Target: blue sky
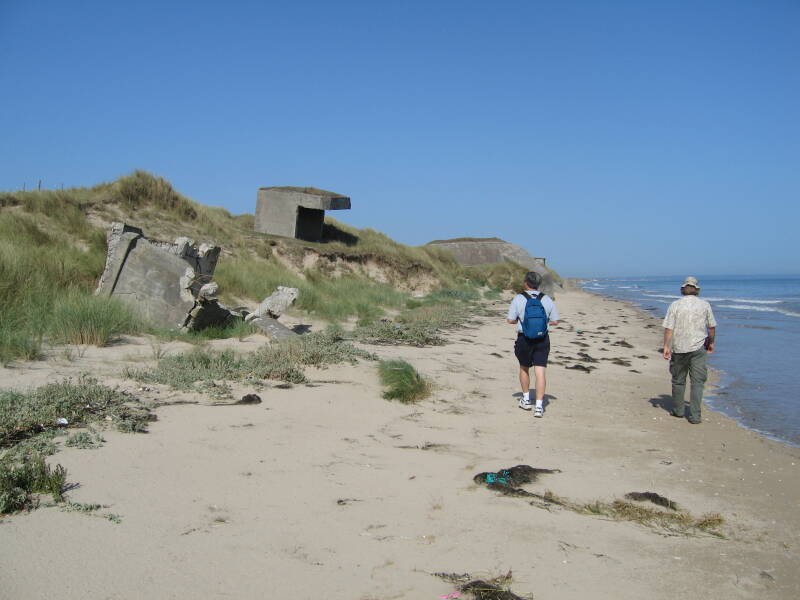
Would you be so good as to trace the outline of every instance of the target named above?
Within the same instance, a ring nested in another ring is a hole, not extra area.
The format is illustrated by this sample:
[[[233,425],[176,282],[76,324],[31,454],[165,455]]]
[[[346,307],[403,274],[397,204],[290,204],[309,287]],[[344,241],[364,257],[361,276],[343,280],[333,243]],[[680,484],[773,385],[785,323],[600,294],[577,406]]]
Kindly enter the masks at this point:
[[[319,186],[351,196],[353,210],[332,215],[354,226],[375,228],[408,245],[458,236],[499,236],[544,257],[563,275],[586,276],[692,273],[799,273],[796,233],[800,216],[800,5],[796,0],[655,1],[349,2],[70,2],[0,0],[0,189],[86,185],[107,181],[138,168],[162,175],[193,200],[237,212],[254,212],[257,187],[273,185]]]

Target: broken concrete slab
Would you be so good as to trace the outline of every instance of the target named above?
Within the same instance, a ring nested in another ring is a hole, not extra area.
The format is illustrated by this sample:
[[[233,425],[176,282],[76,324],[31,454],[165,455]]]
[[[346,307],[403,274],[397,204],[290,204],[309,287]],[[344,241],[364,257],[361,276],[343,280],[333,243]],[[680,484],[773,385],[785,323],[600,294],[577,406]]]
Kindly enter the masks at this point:
[[[118,297],[150,322],[169,328],[188,330],[201,330],[211,326],[224,326],[238,320],[247,320],[272,339],[295,337],[296,333],[276,320],[298,296],[298,289],[279,286],[274,293],[264,300],[253,314],[243,307],[231,310],[217,301],[219,287],[212,279],[221,248],[211,244],[197,244],[188,237],[178,237],[174,243],[152,240],[145,237],[141,229],[122,223],[113,223],[108,234],[108,248],[106,264],[95,294]]]
[[[278,286],[277,290],[267,298],[263,300],[257,309],[245,319],[250,320],[254,318],[269,317],[276,319],[280,317],[291,304],[295,301],[300,291],[296,288],[291,288],[282,286]]]
[[[322,237],[325,210],[342,210],[351,208],[350,198],[336,193],[314,188],[302,187],[265,187],[258,190],[254,230],[258,232],[318,242]]]
[[[105,268],[99,282],[96,294],[116,297],[132,307],[145,318],[154,323],[171,328],[197,328],[192,325],[192,317],[198,313],[199,305],[215,301],[207,298],[212,288],[206,287],[211,281],[220,251],[219,247],[206,243],[198,245],[186,237],[178,238],[175,243],[152,240],[145,237],[141,229],[122,223],[113,223],[108,234],[108,250]],[[206,289],[202,297],[201,289]]]
[[[248,322],[260,329],[265,335],[271,339],[277,340],[295,337],[299,335],[275,319],[268,317],[258,317]]]

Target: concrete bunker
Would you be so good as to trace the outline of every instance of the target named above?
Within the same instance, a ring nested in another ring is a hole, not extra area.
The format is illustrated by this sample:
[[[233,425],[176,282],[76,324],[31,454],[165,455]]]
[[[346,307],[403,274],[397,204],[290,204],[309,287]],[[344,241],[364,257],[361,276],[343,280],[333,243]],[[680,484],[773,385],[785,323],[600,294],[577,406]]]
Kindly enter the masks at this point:
[[[435,240],[427,243],[451,252],[458,263],[465,266],[472,266],[513,262],[536,272],[542,276],[542,291],[554,297],[557,292],[561,291],[560,280],[556,274],[547,267],[545,257],[533,257],[523,248],[493,236],[492,238],[457,238],[445,240]]]
[[[267,187],[258,189],[254,230],[257,232],[318,242],[322,238],[325,210],[343,210],[351,208],[350,198],[333,192],[307,187],[282,187]]]

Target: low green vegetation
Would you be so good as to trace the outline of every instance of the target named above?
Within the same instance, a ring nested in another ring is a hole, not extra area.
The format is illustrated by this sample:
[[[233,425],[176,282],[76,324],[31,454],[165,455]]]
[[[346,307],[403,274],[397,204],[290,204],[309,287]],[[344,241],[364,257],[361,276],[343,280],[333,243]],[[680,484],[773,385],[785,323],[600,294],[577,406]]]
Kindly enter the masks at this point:
[[[131,432],[145,431],[150,417],[149,411],[129,395],[102,385],[94,378],[82,376],[75,380],[69,379],[44,385],[29,392],[0,390],[0,514],[36,507],[40,494],[50,494],[57,503],[61,501],[67,473],[60,465],[51,468],[44,459],[56,451],[55,437],[67,427],[86,426],[90,424],[115,425],[120,431]],[[67,438],[66,445],[81,447],[94,447],[102,442],[102,437],[95,433],[79,432]]]
[[[430,396],[431,384],[423,378],[411,364],[402,360],[384,360],[379,363],[378,370],[381,383],[387,390],[382,394],[385,399],[398,401],[404,403],[413,403]]]
[[[101,447],[105,441],[101,435],[95,432],[80,431],[68,436],[64,443],[67,446],[82,449],[93,449]]]
[[[26,393],[10,390],[0,391],[0,448],[11,446],[16,442],[44,431],[56,429],[67,425],[71,427],[82,426],[95,422],[108,422],[114,424],[120,431],[133,432],[145,431],[150,417],[149,411],[128,394],[102,385],[94,378],[84,375],[76,379],[67,379],[45,385]]]
[[[157,329],[151,329],[151,331],[159,340],[170,341],[176,340],[199,345],[205,344],[210,340],[238,338],[237,339],[241,340],[260,331],[258,328],[242,320],[236,319],[227,324],[211,326],[199,331],[194,331],[182,332],[177,330]]]
[[[46,228],[42,219],[17,211],[2,210],[0,214],[0,364],[17,358],[34,359],[41,355],[43,342],[104,345],[121,333],[136,333],[142,330],[142,324],[131,312],[115,299],[95,297],[91,295],[95,279],[103,269],[105,250],[104,239],[88,232],[82,248],[75,246],[75,239],[64,233]]]
[[[227,395],[224,386],[219,394],[220,381],[250,381],[257,384],[267,380],[276,380],[291,383],[302,383],[307,380],[303,368],[309,366],[324,367],[345,362],[355,363],[358,359],[375,360],[375,356],[343,340],[341,329],[332,327],[325,331],[283,340],[270,345],[266,344],[256,351],[246,355],[240,355],[230,350],[219,351],[197,348],[185,353],[162,357],[154,369],[126,369],[123,376],[145,383],[155,383],[167,385],[175,389],[188,390],[203,388],[207,391],[217,388],[216,396],[223,397]]]
[[[66,482],[66,471],[61,465],[51,468],[41,455],[32,455],[19,463],[0,456],[0,514],[18,511],[35,507],[38,503],[38,494],[50,494],[57,503],[63,499],[62,493]]]
[[[442,334],[446,330],[463,326],[481,311],[476,302],[481,297],[477,290],[469,288],[441,290],[420,298],[406,300],[406,308],[393,319],[383,319],[364,322],[360,322],[353,331],[354,338],[365,343],[381,345],[403,345],[420,346],[441,345],[446,342]]]

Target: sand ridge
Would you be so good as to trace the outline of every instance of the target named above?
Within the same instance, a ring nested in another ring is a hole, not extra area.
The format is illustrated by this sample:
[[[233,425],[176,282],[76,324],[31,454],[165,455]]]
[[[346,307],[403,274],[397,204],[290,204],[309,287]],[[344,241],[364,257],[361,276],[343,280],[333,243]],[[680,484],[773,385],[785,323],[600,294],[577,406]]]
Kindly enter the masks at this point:
[[[148,435],[105,432],[106,445],[94,451],[63,448],[49,460],[68,468],[72,502],[103,503],[122,518],[121,523],[48,508],[0,519],[0,598],[38,598],[56,592],[62,598],[261,598],[271,596],[342,598],[435,598],[454,589],[431,572],[466,572],[483,577],[513,571],[513,591],[541,598],[796,598],[800,592],[797,549],[800,451],[741,429],[731,420],[705,408],[705,422],[697,427],[667,415],[669,384],[666,362],[658,354],[662,332],[658,322],[628,305],[575,290],[556,299],[565,323],[553,330],[545,419],[517,409],[517,366],[512,353],[514,328],[504,322],[506,301],[499,301],[467,327],[446,333],[449,344],[438,348],[369,347],[383,358],[405,358],[436,385],[431,399],[409,406],[383,401],[375,367],[369,363],[308,371],[311,384],[261,390],[262,405],[208,407],[200,398],[154,386],[147,391],[119,376],[123,365],[151,362],[157,352],[142,339],[108,349],[88,349],[83,356],[0,369],[1,386],[23,388],[86,371],[162,405]],[[576,502],[610,501],[634,490],[662,493],[697,515],[716,511],[725,517],[726,540],[700,533],[689,536],[556,508],[545,510],[474,484],[473,475],[518,464],[562,470],[525,487],[540,494],[547,490]],[[219,343],[250,351],[263,342],[258,337]]]

